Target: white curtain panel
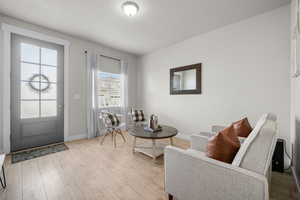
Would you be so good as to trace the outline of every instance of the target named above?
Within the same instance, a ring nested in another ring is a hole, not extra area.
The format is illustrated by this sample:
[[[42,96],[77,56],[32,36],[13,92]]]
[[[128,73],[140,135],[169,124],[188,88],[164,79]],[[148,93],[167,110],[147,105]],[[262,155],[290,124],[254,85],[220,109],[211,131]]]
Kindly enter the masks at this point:
[[[95,84],[96,77],[97,73],[97,55],[92,52],[87,51],[85,54],[86,61],[87,75],[87,97],[86,95],[87,101],[87,125],[88,137],[89,139],[97,136],[98,127],[99,119],[99,115],[97,110],[98,106],[98,103],[96,94],[97,84]]]
[[[104,111],[107,112],[112,112],[111,108],[101,108],[100,109],[99,104],[102,105],[101,98],[98,99],[96,95],[97,87],[99,85],[101,85],[102,84],[98,82],[102,81],[95,74],[94,82],[95,88],[94,86],[95,96],[95,102],[96,100],[95,106],[98,118],[97,125],[97,134],[99,135],[103,135],[105,134],[105,130],[104,125],[102,121],[103,120],[99,118],[100,116],[100,112]],[[98,55],[95,56],[98,58],[97,62],[96,73],[100,71],[109,71],[110,67],[107,66],[111,66],[109,62],[108,64],[106,61],[107,58],[103,57],[103,56],[98,54]]]
[[[121,63],[121,82],[122,80],[121,89],[121,110],[122,114],[124,117],[125,127],[124,127],[127,131],[128,127],[128,64],[127,62],[122,60]]]

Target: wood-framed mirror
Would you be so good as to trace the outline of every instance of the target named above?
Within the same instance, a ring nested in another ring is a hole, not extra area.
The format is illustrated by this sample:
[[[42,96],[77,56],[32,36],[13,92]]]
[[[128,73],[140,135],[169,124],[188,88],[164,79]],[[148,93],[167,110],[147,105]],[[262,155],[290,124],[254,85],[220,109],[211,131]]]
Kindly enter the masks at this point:
[[[194,94],[201,94],[201,63],[185,66],[170,69],[170,94],[173,95]]]

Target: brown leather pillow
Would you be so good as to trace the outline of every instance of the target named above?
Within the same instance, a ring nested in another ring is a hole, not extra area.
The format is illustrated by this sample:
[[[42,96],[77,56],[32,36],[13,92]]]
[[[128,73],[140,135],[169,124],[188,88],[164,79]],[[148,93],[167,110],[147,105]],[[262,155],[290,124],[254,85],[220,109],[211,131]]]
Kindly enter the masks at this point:
[[[251,124],[250,126],[248,119],[246,118],[243,119],[233,123],[232,125],[233,125],[234,130],[239,137],[248,137],[249,133],[250,134],[252,130]]]
[[[232,141],[240,147],[240,140],[238,138],[237,133],[236,133],[234,128],[233,125],[230,126],[222,130],[220,133],[228,137]]]
[[[235,156],[238,151],[240,146],[238,145],[234,142],[227,136],[225,134],[219,133],[218,134],[214,136],[211,138],[210,139],[207,145],[207,148],[206,155],[211,158],[214,159],[228,163],[232,163],[233,160]]]

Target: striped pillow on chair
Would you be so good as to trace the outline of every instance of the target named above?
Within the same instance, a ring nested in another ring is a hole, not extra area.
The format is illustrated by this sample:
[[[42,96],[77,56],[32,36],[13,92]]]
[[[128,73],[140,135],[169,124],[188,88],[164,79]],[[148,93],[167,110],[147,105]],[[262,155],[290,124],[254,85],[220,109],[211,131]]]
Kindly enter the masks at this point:
[[[112,113],[105,113],[105,124],[108,126],[118,126],[120,123],[120,121],[116,114]]]

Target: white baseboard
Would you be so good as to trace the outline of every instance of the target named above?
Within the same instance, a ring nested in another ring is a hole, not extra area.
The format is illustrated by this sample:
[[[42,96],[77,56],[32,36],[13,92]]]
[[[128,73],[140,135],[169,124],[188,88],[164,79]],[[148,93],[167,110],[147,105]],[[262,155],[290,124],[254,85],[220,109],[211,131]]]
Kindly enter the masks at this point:
[[[292,165],[291,170],[292,168],[292,173],[294,180],[296,184],[298,196],[299,196],[300,192],[300,188],[299,181],[296,174],[295,169]]]
[[[87,134],[81,134],[79,135],[74,135],[68,136],[66,140],[65,139],[66,142],[71,141],[83,139],[86,139],[87,138]]]

